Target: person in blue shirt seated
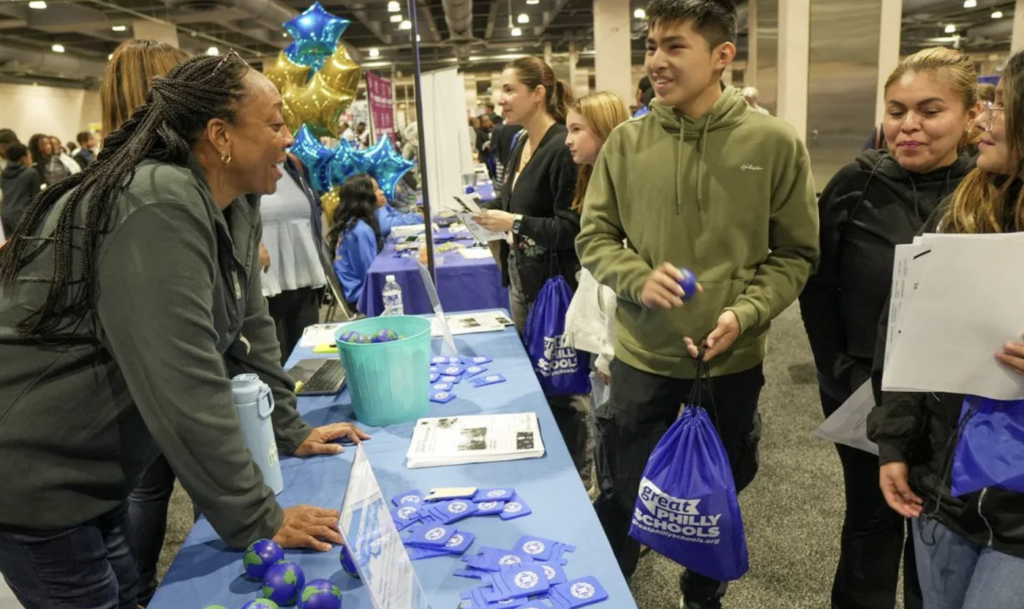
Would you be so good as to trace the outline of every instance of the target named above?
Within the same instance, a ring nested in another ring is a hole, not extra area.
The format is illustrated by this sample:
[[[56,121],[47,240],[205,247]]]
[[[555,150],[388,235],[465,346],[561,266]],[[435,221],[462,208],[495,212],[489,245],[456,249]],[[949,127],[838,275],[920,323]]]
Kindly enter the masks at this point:
[[[357,174],[346,180],[340,187],[340,203],[335,215],[335,223],[328,235],[328,241],[336,254],[333,265],[350,310],[355,311],[363,289],[368,270],[383,246],[384,239],[379,226],[377,212],[386,204],[386,200],[376,181],[366,174]]]
[[[378,205],[376,215],[380,231],[383,237],[388,237],[395,226],[422,225],[424,221],[423,215],[415,212],[402,213],[397,210],[387,201],[385,193],[379,188],[377,189]]]

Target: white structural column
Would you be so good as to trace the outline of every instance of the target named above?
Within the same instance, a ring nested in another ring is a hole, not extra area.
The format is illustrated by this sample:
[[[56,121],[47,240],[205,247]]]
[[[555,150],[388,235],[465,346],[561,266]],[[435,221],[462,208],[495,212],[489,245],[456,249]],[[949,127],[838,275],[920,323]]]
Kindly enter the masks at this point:
[[[748,7],[748,34],[747,38],[748,42],[748,50],[746,64],[744,71],[743,85],[748,86],[757,87],[758,49],[758,33],[757,12],[758,0],[749,0]]]
[[[1012,36],[1011,47],[1011,52],[1016,52],[1024,48],[1024,0],[1016,0],[1013,18]]]
[[[132,22],[132,36],[136,39],[150,39],[165,43],[175,48],[179,48],[179,42],[176,28],[173,24],[167,23],[156,22],[144,19],[139,19]]]
[[[878,66],[878,78],[876,111],[874,125],[880,125],[884,119],[885,108],[884,91],[885,83],[892,72],[898,65],[900,58],[901,30],[902,16],[902,0],[881,0]]]
[[[810,12],[810,0],[779,0],[778,73],[778,95],[777,109],[778,117],[792,124],[801,138],[806,142],[809,58]]]
[[[594,22],[595,66],[596,87],[598,91],[610,90],[618,94],[628,105],[634,97],[635,84],[631,78],[631,63],[632,59],[630,30],[632,18],[630,4],[630,0],[593,0]]]

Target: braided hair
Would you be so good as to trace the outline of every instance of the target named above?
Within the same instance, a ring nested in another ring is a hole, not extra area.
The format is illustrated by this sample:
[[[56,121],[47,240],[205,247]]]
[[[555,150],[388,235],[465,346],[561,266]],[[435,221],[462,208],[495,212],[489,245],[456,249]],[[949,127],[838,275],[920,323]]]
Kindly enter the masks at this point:
[[[147,158],[184,167],[195,145],[211,119],[218,118],[234,122],[239,103],[246,95],[243,78],[250,68],[235,53],[220,57],[200,56],[179,64],[164,77],[155,79],[145,101],[120,128],[107,136],[102,150],[93,164],[41,193],[30,203],[6,246],[0,249],[0,286],[10,285],[17,280],[19,272],[47,246],[55,247],[54,262],[49,291],[42,305],[19,323],[18,330],[25,334],[45,334],[59,331],[64,317],[81,321],[94,303],[98,239],[106,230],[112,209],[134,177],[137,166]],[[33,236],[59,201],[66,196],[67,200],[61,209],[51,235]],[[88,198],[84,226],[75,226],[77,209]],[[73,278],[74,258],[81,255],[81,278]],[[75,229],[82,230],[82,244],[74,243]],[[38,247],[28,250],[30,242],[39,242]]]

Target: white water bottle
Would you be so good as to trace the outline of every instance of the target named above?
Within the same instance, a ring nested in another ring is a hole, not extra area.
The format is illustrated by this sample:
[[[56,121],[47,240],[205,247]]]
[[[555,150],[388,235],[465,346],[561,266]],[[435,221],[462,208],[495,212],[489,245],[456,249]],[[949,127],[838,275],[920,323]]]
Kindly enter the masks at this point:
[[[383,316],[404,315],[404,309],[402,299],[402,292],[401,288],[395,279],[395,275],[387,275],[382,295],[384,308]]]

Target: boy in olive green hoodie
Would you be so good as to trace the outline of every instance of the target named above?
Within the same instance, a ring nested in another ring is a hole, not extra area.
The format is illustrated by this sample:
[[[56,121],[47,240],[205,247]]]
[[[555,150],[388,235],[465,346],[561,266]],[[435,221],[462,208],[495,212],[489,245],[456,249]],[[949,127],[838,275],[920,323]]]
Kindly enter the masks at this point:
[[[737,89],[720,87],[720,73],[735,58],[736,16],[731,0],[654,0],[647,10],[649,26],[645,64],[657,96],[648,115],[620,125],[605,142],[587,191],[577,248],[582,264],[618,295],[615,359],[611,367],[611,397],[598,411],[598,465],[602,493],[595,506],[625,576],[632,576],[638,557],[638,544],[628,537],[637,492],[649,454],[676,417],[692,388],[699,345],[710,364],[717,417],[713,416],[730,461],[738,491],[749,484],[756,473],[760,421],[756,406],[764,380],[762,368],[769,322],[797,298],[818,257],[818,232],[815,196],[806,148],[789,124],[751,110]],[[726,585],[693,572],[683,573],[683,608],[720,608]],[[687,267],[697,273],[703,290],[684,303],[678,267]]]

